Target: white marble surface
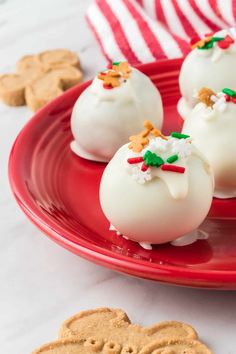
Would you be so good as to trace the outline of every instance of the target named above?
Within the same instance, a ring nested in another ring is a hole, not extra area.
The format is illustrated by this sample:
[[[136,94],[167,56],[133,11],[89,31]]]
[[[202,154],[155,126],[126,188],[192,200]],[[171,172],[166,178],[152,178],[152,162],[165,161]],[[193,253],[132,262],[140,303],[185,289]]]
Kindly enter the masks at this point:
[[[189,322],[198,330],[201,336],[214,350],[214,354],[236,354],[236,293],[198,290],[161,285],[157,283],[131,278],[100,267],[81,259],[58,246],[42,235],[27,219],[19,209],[10,191],[7,176],[7,162],[11,146],[18,132],[29,119],[32,114],[25,108],[10,108],[0,104],[0,272],[0,352],[6,354],[28,354],[36,347],[55,338],[60,324],[67,317],[82,309],[100,306],[111,306],[125,308],[132,320],[147,325],[155,321],[173,319]],[[16,60],[24,54],[43,50],[48,48],[67,47],[80,53],[83,67],[87,77],[91,77],[96,71],[102,68],[105,63],[93,38],[84,22],[83,15],[89,1],[76,0],[0,0],[0,72],[13,71]]]

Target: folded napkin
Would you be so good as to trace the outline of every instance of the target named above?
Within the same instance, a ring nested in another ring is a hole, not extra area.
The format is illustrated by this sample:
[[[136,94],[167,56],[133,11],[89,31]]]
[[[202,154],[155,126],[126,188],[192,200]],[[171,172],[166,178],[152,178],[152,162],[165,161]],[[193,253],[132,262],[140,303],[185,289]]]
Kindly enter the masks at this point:
[[[169,58],[177,58],[187,54],[190,48],[189,43],[190,38],[195,37],[203,36],[207,33],[215,32],[223,28],[235,26],[236,18],[236,0],[96,0],[88,9],[86,17],[89,24],[101,48],[103,54],[109,62],[119,60],[128,60],[132,65]]]

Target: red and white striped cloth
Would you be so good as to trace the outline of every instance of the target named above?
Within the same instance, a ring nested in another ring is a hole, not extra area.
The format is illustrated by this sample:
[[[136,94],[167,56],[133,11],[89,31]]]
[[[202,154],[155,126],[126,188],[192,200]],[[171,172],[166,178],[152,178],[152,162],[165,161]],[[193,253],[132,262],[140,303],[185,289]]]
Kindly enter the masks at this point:
[[[198,36],[203,36],[207,33],[215,32],[223,28],[235,26],[236,20],[236,0],[96,0],[88,9],[86,17],[89,24],[99,44],[104,55],[108,61],[127,60],[133,65],[162,59],[182,57],[190,50],[189,43],[190,38]]]

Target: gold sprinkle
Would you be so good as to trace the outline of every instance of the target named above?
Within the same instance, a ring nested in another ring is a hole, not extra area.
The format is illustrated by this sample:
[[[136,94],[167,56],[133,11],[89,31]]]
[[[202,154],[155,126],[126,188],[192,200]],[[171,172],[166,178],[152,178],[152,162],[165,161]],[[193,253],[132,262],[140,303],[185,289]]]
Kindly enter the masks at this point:
[[[141,152],[145,146],[149,143],[149,139],[146,137],[144,137],[140,134],[132,136],[128,139],[132,142],[128,145],[128,148],[133,150],[135,152]]]
[[[111,69],[106,72],[98,74],[98,77],[99,79],[104,81],[104,85],[108,85],[114,88],[120,86],[122,81],[120,80],[121,78],[126,79],[128,79],[131,71],[131,69],[128,63],[129,62],[121,62],[117,65],[113,65]]]
[[[145,146],[149,143],[149,137],[148,139],[149,134],[153,135],[155,137],[160,137],[165,140],[168,140],[167,137],[162,134],[161,131],[154,127],[152,123],[150,121],[146,120],[143,124],[146,129],[140,132],[139,134],[131,136],[129,139],[131,142],[128,146],[128,148],[133,150],[135,152],[141,152]]]
[[[212,95],[213,96],[217,94],[212,90],[208,88],[204,87],[198,91],[198,97],[199,101],[205,104],[209,107],[212,107],[214,103],[211,99]]]

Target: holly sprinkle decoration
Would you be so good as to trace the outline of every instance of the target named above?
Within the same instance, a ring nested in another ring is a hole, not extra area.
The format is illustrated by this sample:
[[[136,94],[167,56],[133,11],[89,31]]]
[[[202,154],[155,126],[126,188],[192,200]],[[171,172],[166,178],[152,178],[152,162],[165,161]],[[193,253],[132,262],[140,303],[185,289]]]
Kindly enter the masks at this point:
[[[122,82],[126,82],[126,81],[129,77],[131,70],[130,66],[129,66],[128,62],[113,62],[111,68],[104,72],[102,72],[98,75],[98,79],[103,80],[103,87],[106,89],[112,89],[120,86]]]
[[[170,137],[166,137],[159,131],[158,136],[155,136],[156,132],[155,128],[151,124],[150,122],[145,122],[145,127],[146,129],[136,136],[131,137],[131,142],[129,147],[133,152],[127,160],[128,165],[132,165],[132,176],[138,183],[142,184],[152,179],[155,174],[155,169],[159,169],[165,172],[179,173],[182,174],[185,172],[185,167],[177,165],[175,163],[188,157],[192,153],[191,140],[188,135],[176,132],[171,133]],[[153,136],[149,142],[140,139],[149,139],[149,135]],[[140,155],[136,154],[140,152]]]
[[[154,153],[152,153],[152,152],[148,150],[144,155],[143,159],[144,159],[146,165],[149,166],[153,166],[160,167],[163,163],[164,165],[164,160],[159,156]]]
[[[197,96],[200,102],[204,103],[206,106],[216,110],[220,112],[224,112],[227,107],[227,103],[230,102],[234,102],[232,103],[236,104],[236,91],[233,90],[229,88],[224,88],[221,92],[217,93],[216,93],[210,89],[204,87],[204,88],[200,89]]]
[[[221,49],[228,49],[232,43],[233,44],[235,42],[233,38],[229,35],[228,34],[224,37],[215,37],[211,34],[206,34],[202,40],[200,37],[195,37],[191,39],[190,44],[193,50],[195,48],[202,50],[205,50],[213,48],[214,44],[217,43],[217,46]]]

